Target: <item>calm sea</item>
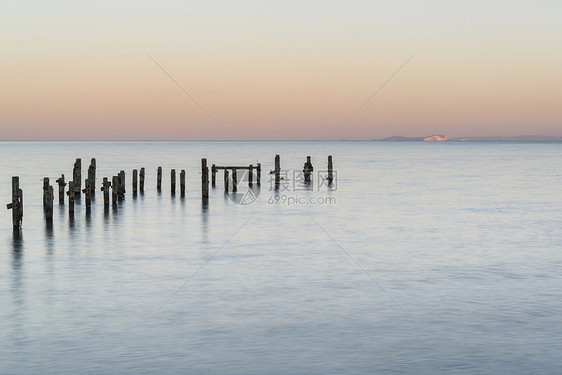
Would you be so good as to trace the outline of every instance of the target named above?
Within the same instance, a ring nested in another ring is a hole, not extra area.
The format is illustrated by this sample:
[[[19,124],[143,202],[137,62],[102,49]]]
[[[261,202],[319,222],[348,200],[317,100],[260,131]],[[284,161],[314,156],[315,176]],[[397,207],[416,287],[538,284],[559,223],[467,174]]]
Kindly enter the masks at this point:
[[[395,143],[373,142],[199,142],[0,142],[0,204],[11,202],[11,175],[19,175],[25,204],[22,238],[13,237],[10,211],[3,208],[0,225],[0,374],[436,374],[465,374],[562,373],[562,143]],[[89,217],[84,210],[84,198],[77,202],[73,221],[64,206],[55,201],[53,225],[46,225],[42,208],[42,177],[57,179],[63,172],[69,181],[75,157],[82,158],[84,179],[90,158],[97,158],[97,188],[104,177],[127,171],[126,200],[105,211],[99,189]],[[262,164],[262,185],[251,190],[258,199],[238,204],[248,189],[243,181],[236,196],[224,194],[222,172],[206,205],[201,200],[201,157],[219,165]],[[187,170],[186,197],[170,193],[170,168]],[[132,197],[131,170],[145,166],[147,172],[145,194]],[[277,193],[271,190],[269,173],[276,153],[280,155],[284,178]],[[307,155],[312,155],[314,185],[303,186],[300,174]],[[336,180],[330,188],[323,181],[328,155],[333,155]],[[156,167],[164,169],[162,192],[156,190]]]

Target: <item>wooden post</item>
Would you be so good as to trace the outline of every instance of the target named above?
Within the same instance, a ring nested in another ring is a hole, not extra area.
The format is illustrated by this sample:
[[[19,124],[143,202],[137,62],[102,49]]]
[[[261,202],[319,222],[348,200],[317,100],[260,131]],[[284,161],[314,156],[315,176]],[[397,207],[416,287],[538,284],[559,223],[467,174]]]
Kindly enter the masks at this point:
[[[21,227],[23,215],[23,191],[19,187],[19,176],[12,176],[12,202],[6,205],[8,209],[12,209],[12,213],[13,227],[14,231],[19,231]]]
[[[68,186],[68,190],[66,194],[68,195],[69,205],[69,214],[73,214],[74,210],[74,204],[75,192],[74,183],[73,181],[69,181]]]
[[[277,189],[279,188],[280,180],[280,157],[281,156],[277,155],[275,157],[275,168],[274,172],[275,176],[275,188]]]
[[[238,169],[234,168],[232,170],[232,191],[235,192],[237,191],[237,170]]]
[[[224,169],[224,188],[226,193],[228,193],[229,189],[229,171],[228,169]]]
[[[212,175],[211,186],[214,188],[216,184],[216,174],[217,170],[216,169],[216,165],[214,164],[213,163],[211,169]]]
[[[251,187],[253,184],[253,165],[249,165],[249,170],[248,181],[248,185]]]
[[[92,192],[92,194],[95,194],[95,189],[96,169],[96,159],[92,157],[90,165],[88,169],[88,178],[90,185],[90,192]]]
[[[202,197],[204,198],[208,198],[209,192],[209,181],[208,177],[209,169],[207,165],[207,161],[206,157],[201,159],[202,171]]]
[[[50,178],[46,177],[43,180],[43,207],[45,212],[47,208],[47,203],[48,199],[47,195],[49,184],[49,179]]]
[[[307,160],[303,167],[304,181],[306,183],[310,183],[311,181],[311,177],[313,169],[313,167],[311,161],[311,156],[307,156]]]
[[[89,212],[91,208],[91,183],[89,178],[85,180],[85,186],[82,192],[86,193],[85,194],[85,201],[86,211]]]
[[[158,167],[157,172],[157,190],[159,191],[161,190],[162,174],[162,167]]]
[[[104,177],[101,189],[102,192],[103,190],[104,200],[104,206],[109,206],[109,189],[111,185],[111,183],[109,182],[107,177]]]
[[[124,199],[126,191],[125,186],[126,186],[125,177],[125,171],[121,170],[118,175],[119,181],[118,197],[119,199],[120,200]]]
[[[53,216],[53,203],[54,197],[53,190],[52,186],[49,185],[49,178],[45,177],[43,181],[44,184],[43,189],[43,201],[44,207],[45,217],[47,221],[51,221]]]
[[[145,168],[143,166],[140,170],[139,180],[140,186],[140,192],[143,193],[144,191],[145,172]]]
[[[333,166],[332,155],[329,155],[328,158],[328,175],[327,179],[328,181],[328,185],[331,186],[333,182]]]
[[[77,158],[74,164],[73,175],[74,189],[74,193],[78,193],[79,196],[80,194],[82,189],[81,188],[81,159]]]
[[[172,195],[174,195],[176,191],[176,171],[175,169],[171,169],[171,175],[170,173],[171,179],[171,191]]]
[[[115,205],[117,204],[118,197],[119,183],[119,178],[118,176],[114,176],[113,175],[111,184],[112,190],[112,204]]]
[[[62,174],[60,178],[56,180],[57,183],[59,187],[59,204],[64,205],[65,186],[66,186],[64,174]]]
[[[180,193],[182,197],[185,196],[185,177],[186,173],[185,170],[182,169],[180,172]]]
[[[259,187],[261,184],[261,163],[258,163],[257,166],[257,183]]]
[[[133,195],[137,195],[137,173],[138,173],[137,169],[133,169],[132,176],[132,191]]]

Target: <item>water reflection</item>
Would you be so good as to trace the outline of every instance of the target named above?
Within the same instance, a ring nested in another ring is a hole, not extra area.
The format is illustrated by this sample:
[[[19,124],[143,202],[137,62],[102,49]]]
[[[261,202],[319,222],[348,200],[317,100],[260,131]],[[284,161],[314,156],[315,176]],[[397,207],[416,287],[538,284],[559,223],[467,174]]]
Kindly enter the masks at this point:
[[[208,243],[208,229],[209,223],[208,225],[209,209],[209,202],[208,198],[202,198],[201,207],[202,227],[203,241]]]
[[[45,239],[46,249],[48,254],[51,255],[54,253],[54,238],[53,225],[53,221],[48,219],[45,223]]]
[[[14,229],[13,233],[12,242],[12,269],[16,270],[21,268],[22,257],[23,253],[23,235],[21,229]]]

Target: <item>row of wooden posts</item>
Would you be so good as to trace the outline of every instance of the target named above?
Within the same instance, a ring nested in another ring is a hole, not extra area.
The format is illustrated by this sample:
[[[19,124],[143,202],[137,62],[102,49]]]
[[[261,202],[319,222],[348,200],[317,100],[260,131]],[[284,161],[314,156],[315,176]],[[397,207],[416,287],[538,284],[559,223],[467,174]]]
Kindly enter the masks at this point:
[[[63,205],[67,194],[69,205],[69,213],[74,214],[74,199],[82,193],[85,195],[85,206],[87,214],[91,209],[92,197],[95,193],[96,169],[96,159],[92,157],[88,171],[88,176],[85,180],[84,189],[81,184],[81,159],[77,158],[74,164],[73,171],[73,180],[66,183],[64,173],[55,181],[58,185],[58,196],[59,204]],[[211,187],[216,187],[216,175],[219,170],[224,170],[224,186],[225,192],[229,192],[229,181],[232,181],[232,191],[236,193],[238,186],[237,170],[248,170],[248,185],[253,186],[254,169],[256,173],[256,184],[261,186],[261,163],[256,165],[242,166],[218,166],[212,163],[211,170]],[[121,171],[109,181],[108,177],[104,177],[100,189],[103,193],[104,199],[104,206],[110,206],[110,190],[111,192],[111,203],[114,205],[125,197],[125,170]],[[19,176],[12,176],[12,202],[7,204],[7,208],[12,210],[13,228],[18,230],[21,226],[23,217],[23,192],[19,185]],[[43,180],[43,204],[46,221],[52,220],[53,212],[54,191],[47,176]],[[140,170],[132,169],[132,192],[134,196],[139,192],[144,194],[145,176],[145,169],[143,166]],[[209,193],[209,169],[206,158],[201,158],[202,181],[202,199],[208,199]],[[281,178],[280,155],[275,155],[275,168],[269,173],[274,175],[276,189],[279,188]],[[313,169],[310,156],[307,156],[307,160],[303,167],[303,171],[305,183],[310,183]],[[180,196],[185,197],[186,173],[182,168],[180,172]],[[328,158],[328,185],[333,183],[333,168],[332,157],[331,154]],[[176,170],[171,168],[171,193],[176,194]],[[162,182],[162,167],[157,167],[157,190],[161,192]],[[68,192],[64,190],[68,184]]]

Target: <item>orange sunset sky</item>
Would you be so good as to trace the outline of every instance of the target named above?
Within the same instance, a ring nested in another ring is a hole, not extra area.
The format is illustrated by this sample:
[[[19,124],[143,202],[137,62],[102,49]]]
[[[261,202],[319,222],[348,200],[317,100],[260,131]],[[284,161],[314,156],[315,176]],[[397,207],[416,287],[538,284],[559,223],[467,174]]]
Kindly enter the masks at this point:
[[[172,1],[162,2],[134,1],[0,1],[0,36],[2,53],[0,61],[0,140],[77,140],[162,139],[171,140],[230,139],[151,59],[150,55],[235,139],[328,139],[411,55],[415,56],[366,104],[335,138],[365,140],[395,135],[418,136],[443,133],[451,137],[468,136],[538,134],[562,136],[562,2],[558,1],[276,1]]]

